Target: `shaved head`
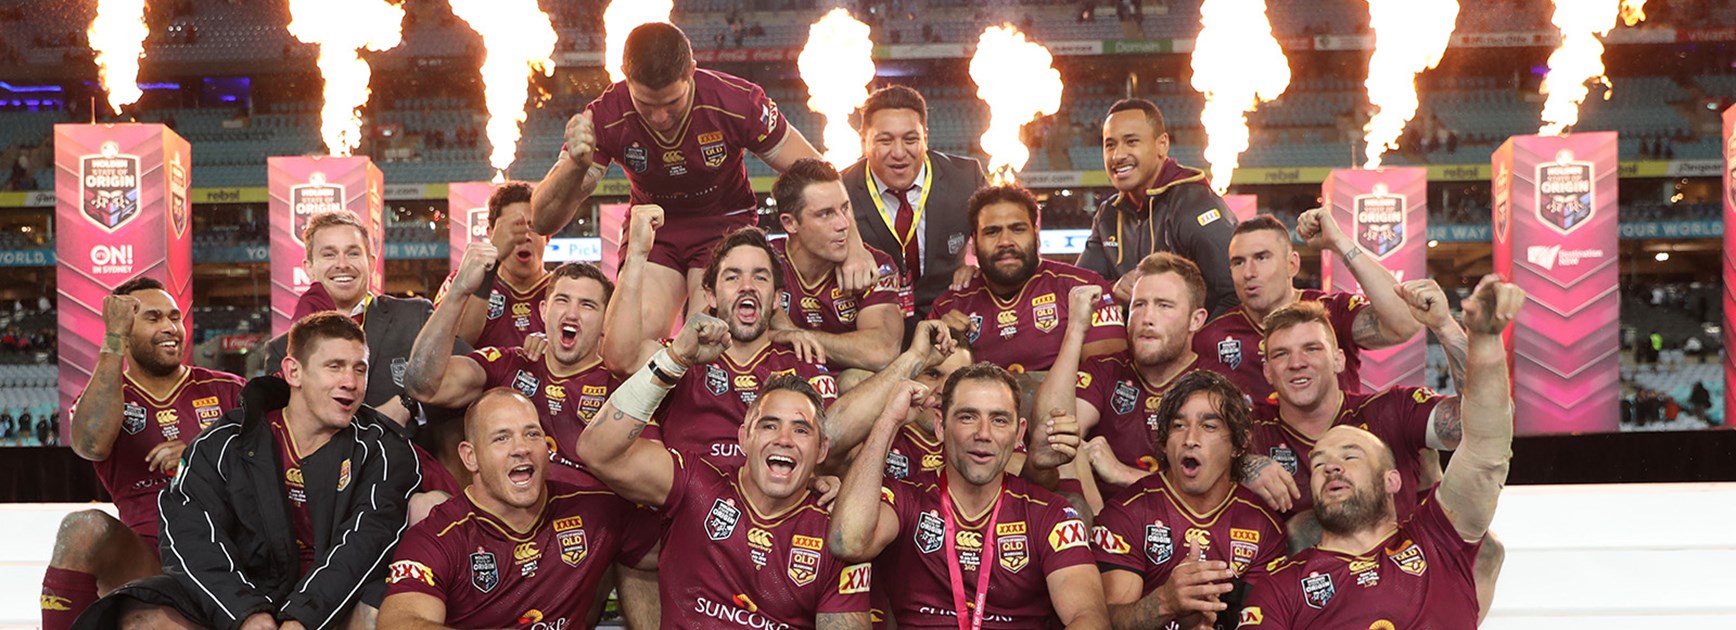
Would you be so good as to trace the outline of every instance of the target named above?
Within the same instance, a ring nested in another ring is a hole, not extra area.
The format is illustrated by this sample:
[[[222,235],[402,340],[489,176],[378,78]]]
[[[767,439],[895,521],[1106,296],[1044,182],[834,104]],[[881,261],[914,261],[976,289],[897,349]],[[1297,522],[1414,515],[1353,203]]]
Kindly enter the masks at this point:
[[[537,417],[537,410],[535,404],[521,393],[514,389],[506,387],[497,387],[484,392],[466,411],[464,418],[464,440],[474,443],[478,441],[480,435],[488,429],[489,419],[497,417]]]

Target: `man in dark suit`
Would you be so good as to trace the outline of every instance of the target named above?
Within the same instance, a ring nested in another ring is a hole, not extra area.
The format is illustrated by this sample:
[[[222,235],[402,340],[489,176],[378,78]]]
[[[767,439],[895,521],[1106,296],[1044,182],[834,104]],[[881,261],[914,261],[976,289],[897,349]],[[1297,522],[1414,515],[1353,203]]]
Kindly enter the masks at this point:
[[[916,90],[902,86],[891,86],[875,91],[860,108],[864,157],[841,173],[864,245],[892,254],[915,292],[915,315],[907,321],[907,331],[927,314],[934,300],[949,288],[954,271],[964,264],[971,228],[965,205],[973,192],[988,184],[981,164],[974,159],[929,150],[925,100]]]

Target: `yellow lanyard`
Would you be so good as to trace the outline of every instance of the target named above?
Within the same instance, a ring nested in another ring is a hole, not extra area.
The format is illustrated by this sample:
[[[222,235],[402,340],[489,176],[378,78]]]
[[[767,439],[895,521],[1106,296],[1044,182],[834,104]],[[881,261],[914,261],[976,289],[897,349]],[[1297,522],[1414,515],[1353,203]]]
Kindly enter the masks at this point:
[[[921,222],[927,199],[931,190],[934,173],[930,159],[925,156],[924,175],[921,194],[913,209],[913,215],[910,229],[903,235],[897,234],[895,217],[889,212],[884,200],[884,195],[878,192],[871,196],[888,231],[899,241],[901,246],[907,247],[912,241]],[[865,169],[868,189],[872,191],[878,191],[871,169]]]

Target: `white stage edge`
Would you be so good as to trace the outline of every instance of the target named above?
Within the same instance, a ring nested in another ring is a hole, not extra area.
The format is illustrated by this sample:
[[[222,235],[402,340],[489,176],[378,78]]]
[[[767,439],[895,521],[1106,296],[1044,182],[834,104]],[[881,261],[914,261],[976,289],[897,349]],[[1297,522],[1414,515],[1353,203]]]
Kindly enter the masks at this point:
[[[1736,580],[1729,568],[1736,565],[1736,483],[1709,484],[1649,484],[1510,487],[1505,491],[1493,528],[1507,546],[1508,554],[1494,606],[1482,628],[1494,630],[1625,630],[1639,627],[1736,628]],[[9,535],[0,539],[0,628],[39,628],[39,588],[60,519],[69,512],[94,508],[114,512],[109,504],[0,504],[0,519]]]

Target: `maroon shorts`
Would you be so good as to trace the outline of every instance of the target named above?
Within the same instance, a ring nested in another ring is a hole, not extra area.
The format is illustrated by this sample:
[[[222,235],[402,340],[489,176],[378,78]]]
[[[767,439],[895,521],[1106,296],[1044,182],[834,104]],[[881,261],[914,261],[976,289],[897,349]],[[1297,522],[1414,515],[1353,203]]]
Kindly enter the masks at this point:
[[[747,210],[720,216],[671,217],[657,232],[647,261],[684,273],[690,269],[703,269],[710,263],[713,248],[731,231],[756,224],[757,214],[755,210]],[[628,244],[624,237],[619,255],[624,259]]]

